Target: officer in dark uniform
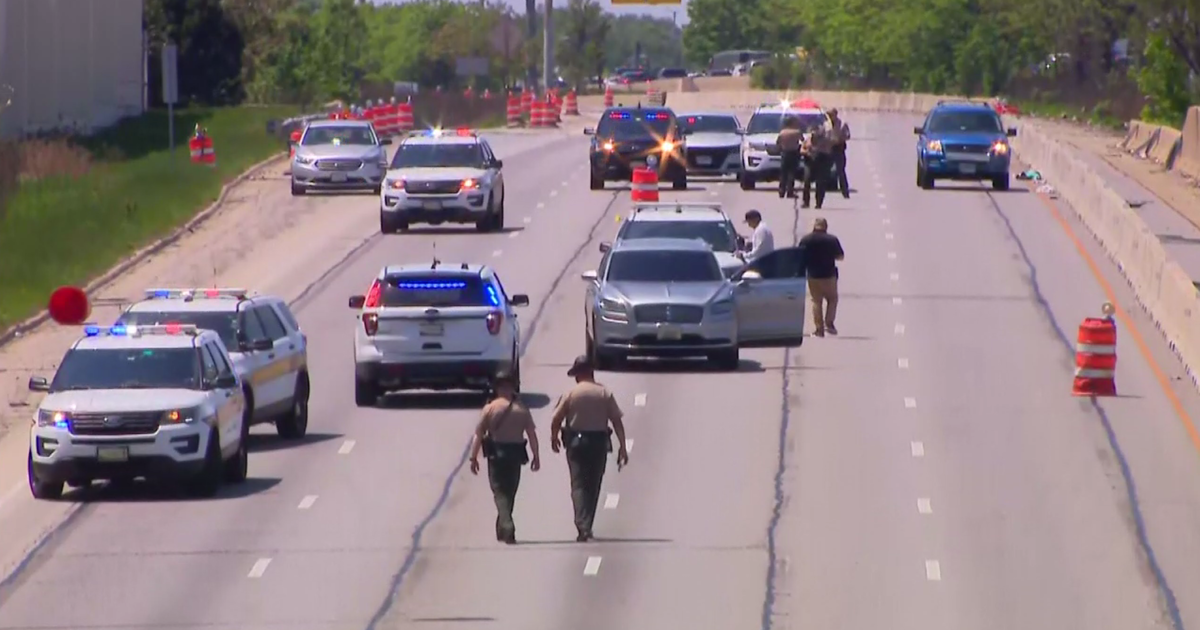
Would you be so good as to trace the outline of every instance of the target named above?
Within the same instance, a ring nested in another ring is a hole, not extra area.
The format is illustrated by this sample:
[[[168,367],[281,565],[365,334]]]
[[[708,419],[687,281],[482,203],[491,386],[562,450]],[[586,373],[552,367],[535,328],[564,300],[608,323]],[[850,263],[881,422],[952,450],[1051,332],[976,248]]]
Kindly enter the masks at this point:
[[[482,453],[488,459],[488,475],[497,510],[496,531],[497,540],[510,544],[516,544],[513,513],[522,467],[529,462],[531,471],[536,472],[540,469],[539,445],[531,412],[518,398],[512,377],[505,372],[495,377],[494,386],[496,397],[484,406],[481,418],[477,426],[470,456],[470,469],[472,474],[478,474],[480,467],[478,456]],[[526,452],[526,437],[532,454],[532,461]]]
[[[578,543],[593,539],[593,526],[608,455],[612,450],[612,436],[614,432],[618,441],[617,462],[619,470],[629,463],[623,414],[611,391],[594,380],[594,369],[586,356],[578,356],[566,374],[575,378],[577,384],[558,401],[551,424],[551,448],[557,454],[564,445],[570,474]]]

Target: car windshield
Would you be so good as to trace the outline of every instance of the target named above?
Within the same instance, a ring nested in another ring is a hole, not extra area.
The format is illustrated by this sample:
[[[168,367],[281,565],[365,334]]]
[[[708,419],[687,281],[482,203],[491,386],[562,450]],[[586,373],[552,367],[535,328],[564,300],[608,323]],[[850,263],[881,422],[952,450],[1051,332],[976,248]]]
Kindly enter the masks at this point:
[[[763,112],[754,114],[749,121],[747,128],[747,134],[777,134],[782,130],[783,112]],[[800,128],[805,130],[825,125],[826,119],[823,114],[815,113],[790,113],[786,115],[796,118],[800,124]]]
[[[736,133],[738,129],[738,122],[736,118],[731,116],[691,115],[685,115],[678,118],[680,128],[696,133]]]
[[[232,350],[238,348],[237,335],[237,314],[233,312],[205,312],[201,311],[181,312],[125,312],[116,323],[122,324],[143,326],[173,324],[194,325],[198,328],[215,331],[220,337],[227,348]]]
[[[1003,127],[999,117],[994,113],[986,111],[945,111],[933,114],[930,118],[927,127],[927,132],[942,133],[951,133],[955,132],[970,133],[1003,133]]]
[[[663,138],[671,134],[675,121],[671,115],[663,112],[616,111],[605,115],[599,122],[596,134],[598,136],[620,140],[625,139]]]
[[[200,369],[198,357],[195,348],[73,349],[66,354],[50,386],[50,393],[77,390],[110,389],[200,389]]]
[[[399,169],[442,167],[483,168],[483,155],[478,143],[456,143],[434,144],[421,143],[413,144],[406,143],[401,145],[395,153],[390,169]]]
[[[410,275],[389,276],[384,284],[382,295],[382,306],[387,307],[476,307],[485,306],[498,307],[501,303],[500,296],[495,287],[477,275],[452,275],[442,274]]]
[[[714,251],[727,252],[734,252],[736,248],[736,237],[729,223],[717,221],[633,221],[626,223],[624,229],[619,235],[620,239],[668,238],[703,239]]]
[[[612,282],[711,282],[723,280],[723,276],[715,257],[710,252],[665,250],[667,251],[634,251],[614,252],[609,263],[606,280]]]
[[[329,145],[340,145],[369,146],[379,144],[371,127],[360,125],[346,126],[328,126],[310,127],[304,135],[301,141],[301,145],[306,146]]]

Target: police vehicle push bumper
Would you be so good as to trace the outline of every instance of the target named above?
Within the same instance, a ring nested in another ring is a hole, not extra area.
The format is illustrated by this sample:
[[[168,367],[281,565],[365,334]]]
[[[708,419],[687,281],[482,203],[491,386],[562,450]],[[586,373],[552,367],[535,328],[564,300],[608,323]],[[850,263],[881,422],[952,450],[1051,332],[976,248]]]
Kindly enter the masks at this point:
[[[424,223],[435,225],[446,223],[477,223],[485,220],[489,215],[489,191],[475,178],[421,181],[409,181],[398,179],[387,182],[381,202],[381,216],[385,222],[397,225],[412,223]]]
[[[297,155],[292,162],[292,185],[296,188],[308,190],[377,190],[382,185],[386,170],[385,164],[367,160],[341,158],[335,159],[327,158],[313,159]]]
[[[700,305],[636,305],[629,311],[628,307],[608,309],[597,308],[593,322],[593,337],[597,353],[608,356],[681,357],[705,355],[731,351],[737,348],[737,322],[733,309],[720,313],[705,313],[705,307]]]

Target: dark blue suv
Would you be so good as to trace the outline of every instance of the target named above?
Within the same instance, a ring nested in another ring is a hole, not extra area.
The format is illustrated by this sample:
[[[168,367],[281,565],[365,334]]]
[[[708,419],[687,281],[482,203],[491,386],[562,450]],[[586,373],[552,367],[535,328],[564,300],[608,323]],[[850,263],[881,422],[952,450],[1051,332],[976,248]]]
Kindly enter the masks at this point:
[[[933,189],[936,180],[979,181],[990,180],[995,190],[1008,190],[1010,183],[1011,149],[1007,138],[1017,136],[1016,128],[1005,130],[1001,117],[986,103],[966,101],[940,101],[928,114],[923,125],[913,129],[919,139],[917,147],[917,185],[924,189]]]

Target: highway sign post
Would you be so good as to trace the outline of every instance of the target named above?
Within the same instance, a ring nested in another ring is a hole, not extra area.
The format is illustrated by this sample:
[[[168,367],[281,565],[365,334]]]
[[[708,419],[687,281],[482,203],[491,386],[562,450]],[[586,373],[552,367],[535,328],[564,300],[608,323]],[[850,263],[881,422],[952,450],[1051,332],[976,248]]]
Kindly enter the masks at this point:
[[[178,50],[176,44],[168,43],[162,48],[162,98],[168,109],[169,150],[173,153],[175,147],[174,128],[174,106],[178,101]]]

